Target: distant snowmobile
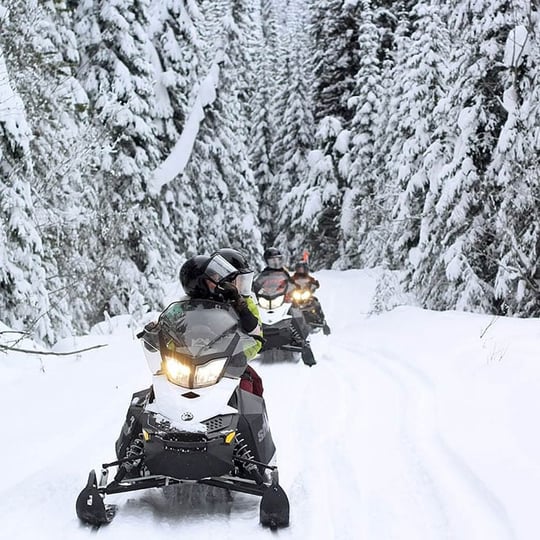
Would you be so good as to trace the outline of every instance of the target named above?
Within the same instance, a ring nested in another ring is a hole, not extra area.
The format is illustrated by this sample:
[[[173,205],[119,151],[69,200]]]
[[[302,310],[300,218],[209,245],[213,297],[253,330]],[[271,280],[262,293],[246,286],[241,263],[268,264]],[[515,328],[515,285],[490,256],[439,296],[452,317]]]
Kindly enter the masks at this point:
[[[301,310],[292,304],[291,290],[291,283],[286,281],[278,271],[275,275],[266,273],[259,275],[255,280],[253,286],[256,295],[261,317],[265,342],[259,354],[260,361],[265,362],[298,361],[301,357],[305,365],[314,366],[316,362],[308,340],[310,329]]]
[[[255,339],[242,331],[237,315],[231,307],[214,301],[190,299],[173,303],[160,316],[155,326],[141,333],[146,358],[153,375],[152,387],[134,394],[116,447],[117,461],[103,465],[99,481],[94,470],[90,472],[87,484],[76,500],[76,512],[81,521],[97,526],[110,522],[116,513],[116,506],[104,503],[106,495],[184,483],[197,483],[260,496],[260,523],[271,528],[283,527],[289,525],[289,501],[278,481],[278,472],[275,462],[275,451],[263,398],[241,389],[239,383],[247,364],[245,351],[255,344]],[[110,469],[117,470],[113,480],[108,482]]]
[[[330,334],[330,329],[324,317],[320,304],[313,291],[309,286],[296,288],[291,294],[291,297],[293,305],[301,310],[304,316],[306,322],[310,328],[310,332],[314,333],[322,330],[325,335]]]

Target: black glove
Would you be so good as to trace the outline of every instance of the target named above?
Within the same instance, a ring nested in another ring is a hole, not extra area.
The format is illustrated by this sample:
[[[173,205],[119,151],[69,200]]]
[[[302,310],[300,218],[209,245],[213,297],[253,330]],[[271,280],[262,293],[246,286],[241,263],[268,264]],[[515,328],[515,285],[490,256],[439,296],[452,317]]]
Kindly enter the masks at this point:
[[[216,291],[222,295],[224,299],[229,301],[234,304],[239,304],[243,300],[235,285],[227,281],[223,281],[216,286]]]

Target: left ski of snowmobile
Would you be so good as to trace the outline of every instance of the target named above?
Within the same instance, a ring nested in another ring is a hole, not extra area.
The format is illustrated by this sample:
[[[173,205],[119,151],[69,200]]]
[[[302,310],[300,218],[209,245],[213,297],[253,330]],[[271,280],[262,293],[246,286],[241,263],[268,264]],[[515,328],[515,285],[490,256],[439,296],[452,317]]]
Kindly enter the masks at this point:
[[[151,388],[134,393],[116,446],[117,460],[102,465],[99,476],[91,470],[86,484],[76,500],[76,512],[81,521],[97,526],[109,523],[115,515],[116,507],[105,502],[105,496],[177,484],[198,483],[261,497],[260,508],[260,523],[273,528],[288,526],[289,520],[289,504],[286,494],[280,486],[275,459],[275,448],[270,431],[264,399],[242,389],[239,383],[247,362],[243,349],[253,345],[252,338],[241,331],[235,314],[220,304],[204,300],[195,305],[186,301],[173,304],[160,316],[160,329],[154,336],[144,337],[144,352],[153,375]],[[109,471],[116,471],[110,482]]]

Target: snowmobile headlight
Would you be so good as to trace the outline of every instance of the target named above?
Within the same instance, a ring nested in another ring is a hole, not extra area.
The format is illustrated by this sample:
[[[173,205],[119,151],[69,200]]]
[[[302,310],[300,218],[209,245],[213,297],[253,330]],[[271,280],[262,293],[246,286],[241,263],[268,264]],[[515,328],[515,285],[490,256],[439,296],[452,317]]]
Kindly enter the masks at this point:
[[[187,364],[174,357],[165,357],[164,362],[164,370],[168,380],[173,383],[186,388],[191,388],[190,383],[193,367],[193,366]]]
[[[195,374],[193,388],[198,388],[208,386],[216,383],[220,377],[227,359],[225,358],[213,360],[195,368]]]
[[[259,306],[266,310],[270,309],[270,301],[267,299],[263,297],[259,297],[258,300]]]
[[[285,297],[286,296],[282,295],[277,297],[270,302],[270,305],[271,309],[275,309],[278,308],[284,303]]]
[[[168,380],[174,384],[187,388],[202,388],[217,383],[222,373],[227,358],[222,358],[210,361],[203,365],[197,366],[173,357],[166,357],[164,361],[164,370]]]
[[[303,290],[297,289],[299,290],[295,290],[292,292],[292,296],[293,300],[298,301],[296,302],[309,300],[311,296],[311,292],[308,290]]]

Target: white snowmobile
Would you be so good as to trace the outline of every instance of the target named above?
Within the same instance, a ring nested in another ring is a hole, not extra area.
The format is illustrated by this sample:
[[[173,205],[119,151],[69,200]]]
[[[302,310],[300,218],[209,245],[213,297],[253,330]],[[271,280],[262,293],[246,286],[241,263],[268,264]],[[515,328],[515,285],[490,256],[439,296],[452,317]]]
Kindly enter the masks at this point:
[[[265,342],[259,354],[259,359],[263,362],[297,361],[301,358],[305,365],[312,366],[316,363],[309,341],[310,326],[307,324],[302,310],[294,306],[291,298],[290,283],[283,279],[282,272],[271,273],[263,272],[255,280],[253,285],[261,317]]]
[[[160,316],[156,324],[141,333],[146,357],[153,376],[153,383],[150,388],[134,394],[116,448],[117,460],[103,465],[99,479],[94,470],[90,472],[86,486],[79,495],[76,504],[77,515],[84,522],[97,526],[110,522],[115,515],[116,506],[104,503],[106,495],[184,483],[197,483],[260,496],[260,523],[273,528],[289,525],[289,501],[278,481],[278,472],[275,462],[275,451],[263,398],[241,389],[239,383],[247,364],[246,350],[256,344],[255,339],[242,331],[237,315],[231,307],[214,301],[189,299],[171,304]],[[108,480],[110,470],[116,470],[113,480]]]

